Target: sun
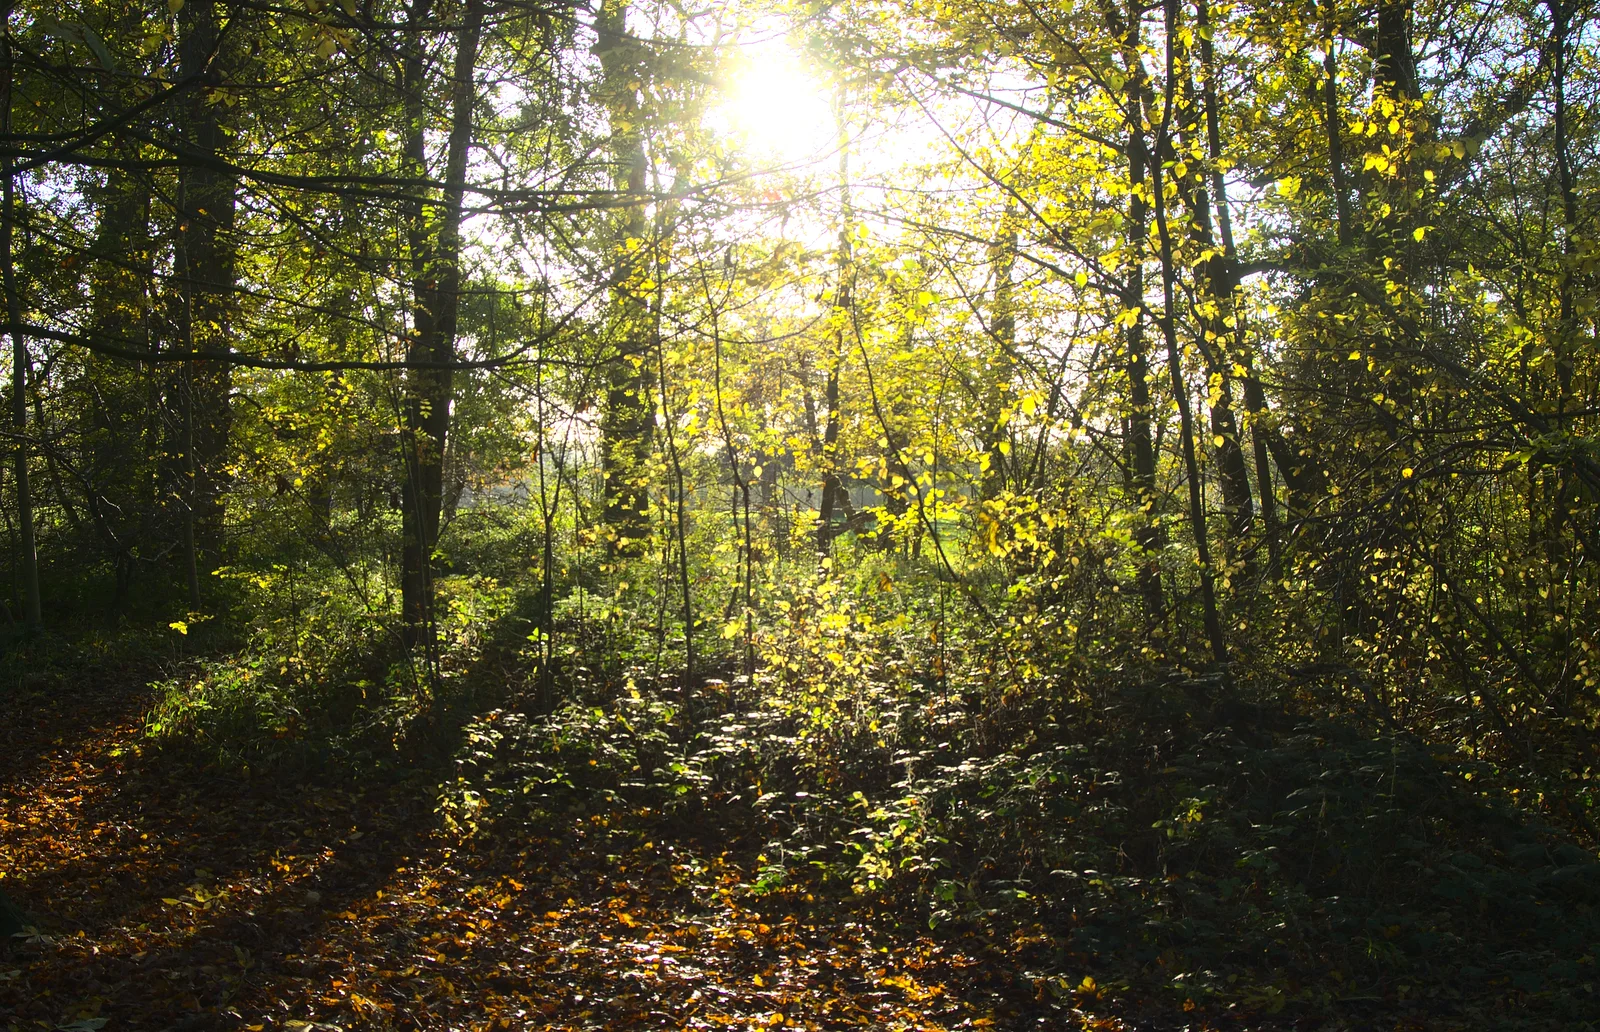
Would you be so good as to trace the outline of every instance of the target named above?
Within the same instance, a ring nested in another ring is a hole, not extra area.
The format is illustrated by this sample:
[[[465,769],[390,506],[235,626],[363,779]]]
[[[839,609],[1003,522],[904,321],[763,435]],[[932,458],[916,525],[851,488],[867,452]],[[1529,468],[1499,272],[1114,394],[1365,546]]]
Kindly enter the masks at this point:
[[[808,163],[829,154],[837,147],[838,137],[834,106],[817,68],[778,36],[742,45],[737,55],[727,97],[719,112],[750,158],[789,165]]]

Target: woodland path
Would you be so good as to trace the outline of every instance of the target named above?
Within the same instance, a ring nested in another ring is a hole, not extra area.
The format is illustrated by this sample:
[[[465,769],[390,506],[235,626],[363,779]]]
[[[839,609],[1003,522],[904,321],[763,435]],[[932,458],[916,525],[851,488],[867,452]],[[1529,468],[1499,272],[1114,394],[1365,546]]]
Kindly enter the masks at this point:
[[[280,775],[249,778],[206,771],[141,746],[141,721],[150,699],[137,676],[109,671],[103,684],[11,692],[0,704],[0,887],[38,921],[39,935],[0,948],[0,1029],[150,1030],[387,1029],[811,1029],[1124,1028],[1039,992],[1023,971],[1027,943],[953,943],[889,931],[852,909],[796,893],[755,897],[743,890],[756,857],[728,848],[726,836],[644,811],[601,813],[463,849],[442,834],[433,804],[437,773],[365,783]]]

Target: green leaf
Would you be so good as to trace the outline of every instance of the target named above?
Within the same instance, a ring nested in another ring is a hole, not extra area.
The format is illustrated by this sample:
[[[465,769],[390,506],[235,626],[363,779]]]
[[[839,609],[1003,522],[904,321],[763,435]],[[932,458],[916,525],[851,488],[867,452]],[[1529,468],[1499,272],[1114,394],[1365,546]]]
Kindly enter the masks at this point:
[[[99,61],[103,69],[107,71],[115,71],[115,63],[111,54],[103,41],[94,30],[86,25],[81,25],[84,41]]]
[[[74,28],[47,16],[39,16],[34,23],[47,35],[67,43],[80,42],[81,38]]]

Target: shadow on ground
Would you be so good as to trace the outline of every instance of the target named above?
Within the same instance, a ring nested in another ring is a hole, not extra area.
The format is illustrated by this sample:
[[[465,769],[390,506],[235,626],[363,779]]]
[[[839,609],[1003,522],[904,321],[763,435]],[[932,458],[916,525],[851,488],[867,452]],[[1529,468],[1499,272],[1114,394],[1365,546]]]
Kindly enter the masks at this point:
[[[756,858],[726,842],[727,813],[699,825],[623,802],[505,829],[467,844],[443,832],[435,804],[462,727],[513,687],[508,656],[522,632],[513,621],[489,644],[458,705],[445,710],[450,732],[415,766],[364,780],[333,768],[247,777],[198,765],[183,755],[151,749],[141,735],[151,692],[135,671],[0,698],[0,884],[32,916],[37,930],[0,952],[0,1013],[10,1029],[200,1030],[335,1027],[350,1029],[827,1028],[864,1025],[934,1029],[1018,1024],[1034,995],[1032,986],[945,944],[914,937],[895,941],[799,893],[757,900],[745,893]]]

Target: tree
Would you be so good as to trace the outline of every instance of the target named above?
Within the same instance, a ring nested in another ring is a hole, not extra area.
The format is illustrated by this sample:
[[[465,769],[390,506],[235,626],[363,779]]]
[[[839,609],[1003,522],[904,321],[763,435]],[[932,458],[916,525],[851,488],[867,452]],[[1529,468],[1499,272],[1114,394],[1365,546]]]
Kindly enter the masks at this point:
[[[13,158],[8,154],[0,158],[3,192],[0,196],[0,266],[12,353],[11,391],[13,447],[13,473],[18,516],[24,616],[28,626],[36,628],[43,624],[27,438],[27,392],[31,360],[23,332],[22,305],[14,268],[13,241],[16,202]],[[16,69],[12,51],[12,6],[8,3],[0,8],[0,63],[4,68],[3,94],[0,98],[0,136],[9,137],[12,131],[12,107]]]
[[[212,90],[223,85],[236,70],[231,47],[240,34],[238,25],[223,22],[215,0],[195,0],[178,10],[178,75],[198,85],[189,91],[176,127],[177,143],[193,161],[180,169],[175,207],[174,276],[176,287],[174,329],[185,351],[226,352],[231,334],[235,265],[234,229],[237,183],[233,174],[216,166],[226,156],[228,129],[222,118],[227,109]],[[232,379],[231,365],[220,360],[191,360],[185,363],[176,386],[178,415],[176,438],[167,449],[179,459],[174,496],[183,513],[184,557],[191,606],[201,606],[201,576],[218,566],[222,554]]]
[[[612,249],[611,300],[606,337],[612,352],[608,359],[601,447],[604,472],[605,520],[618,555],[638,555],[650,539],[648,483],[655,415],[653,396],[653,354],[647,301],[653,285],[647,244],[650,233],[646,205],[648,196],[644,96],[648,73],[640,41],[628,31],[628,0],[605,0],[596,15],[596,51],[603,72],[599,92],[608,123],[613,195],[617,203],[617,221],[608,246]]]
[[[443,502],[443,474],[452,407],[452,378],[463,277],[461,228],[470,148],[473,143],[477,94],[475,79],[485,13],[483,0],[466,0],[460,24],[455,27],[453,62],[442,94],[448,101],[449,114],[441,196],[433,204],[421,193],[408,201],[412,312],[407,358],[417,365],[410,370],[405,390],[401,443],[405,472],[401,498],[403,527],[402,607],[408,645],[424,644],[431,653],[433,638],[433,563]],[[413,0],[407,14],[410,38],[405,46],[404,82],[405,150],[408,171],[419,184],[429,178],[428,131],[429,71],[422,30],[432,17],[430,0]]]

